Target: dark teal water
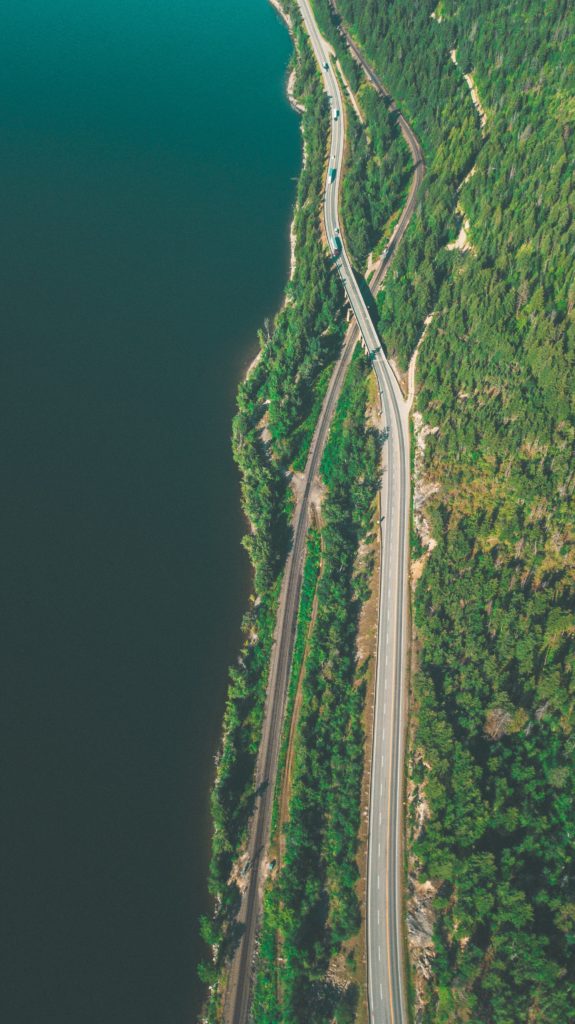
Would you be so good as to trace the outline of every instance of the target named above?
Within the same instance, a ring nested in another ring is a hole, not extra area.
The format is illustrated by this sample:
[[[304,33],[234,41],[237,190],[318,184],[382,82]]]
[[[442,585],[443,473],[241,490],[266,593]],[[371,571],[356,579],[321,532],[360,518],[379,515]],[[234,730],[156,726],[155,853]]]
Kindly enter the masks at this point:
[[[12,1024],[188,1024],[199,1010],[197,917],[207,908],[208,798],[229,666],[236,656],[250,575],[239,541],[243,528],[229,439],[237,382],[255,348],[255,329],[278,305],[288,269],[288,225],[300,158],[297,120],[283,97],[284,74],[291,47],[286,30],[265,0],[3,0],[0,16],[0,288],[0,506],[2,835],[2,1020]]]

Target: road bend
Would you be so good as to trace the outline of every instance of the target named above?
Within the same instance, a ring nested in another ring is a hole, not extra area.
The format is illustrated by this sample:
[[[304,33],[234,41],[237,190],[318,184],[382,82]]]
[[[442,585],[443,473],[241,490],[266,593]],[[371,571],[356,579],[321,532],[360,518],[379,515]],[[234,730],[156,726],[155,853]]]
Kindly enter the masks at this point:
[[[338,221],[339,189],[328,183],[325,201],[325,221],[332,252],[377,379],[387,437],[384,447],[381,493],[381,562],[373,743],[370,788],[367,896],[367,944],[369,1009],[373,1024],[407,1024],[402,896],[403,775],[406,698],[404,682],[406,672],[408,605],[409,478],[410,474],[408,410],[397,380],[386,358],[353,271]],[[338,77],[326,58],[328,49],[317,28],[309,0],[297,0],[317,59],[324,73],[332,111],[332,158],[339,178],[344,144],[345,114]],[[418,141],[381,82],[348,35],[343,33],[357,60],[396,116],[415,162],[415,178],[389,250],[389,257],[403,236],[417,203],[417,191],[424,172],[423,156]]]
[[[375,370],[387,432],[381,500],[382,565],[380,595],[375,720],[371,788],[368,887],[368,956],[370,1016],[374,1022],[395,1024],[406,1020],[401,911],[401,843],[403,782],[405,629],[407,620],[407,585],[409,501],[409,433],[407,409],[397,382],[387,362],[349,261],[338,223],[339,192],[344,159],[345,113],[338,78],[328,59],[328,47],[319,34],[308,0],[297,1],[324,77],[326,91],[331,101],[332,136],[324,205],[324,219],[329,242],[355,318],[349,328],[323,404],[306,465],[303,491],[296,507],[292,548],[287,559],[280,595],[255,781],[256,799],[248,834],[249,870],[238,917],[241,936],[229,972],[224,1011],[228,1024],[248,1024],[257,935],[260,918],[280,743],[295,636],[309,513],[310,490],[319,469],[332,418],[359,333]],[[415,172],[408,199],[392,238],[372,280],[372,288],[381,283],[413,213],[424,160],[413,148]],[[379,92],[389,98],[382,85],[370,76]]]

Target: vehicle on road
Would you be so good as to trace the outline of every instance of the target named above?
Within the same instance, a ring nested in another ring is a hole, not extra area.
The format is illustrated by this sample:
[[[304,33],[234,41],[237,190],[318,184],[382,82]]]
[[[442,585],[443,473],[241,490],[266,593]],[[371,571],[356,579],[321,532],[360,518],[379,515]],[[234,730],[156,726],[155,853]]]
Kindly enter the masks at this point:
[[[335,167],[331,167],[329,173],[329,183],[333,183],[335,180],[337,171]]]
[[[337,191],[329,188],[332,165],[342,169],[344,136],[343,100],[336,77],[325,76],[324,85],[334,91],[327,97],[332,114],[332,143],[338,155],[329,157],[324,203],[324,220],[332,266],[337,269],[377,378],[385,425],[385,466],[382,474],[381,563],[380,580],[390,581],[387,588],[380,586],[378,610],[379,631],[376,666],[376,704],[374,710],[374,744],[370,793],[367,904],[367,966],[371,1022],[407,1021],[403,980],[400,897],[401,887],[401,784],[403,777],[403,714],[407,544],[409,521],[409,426],[399,387],[388,364],[335,222],[339,212]],[[249,831],[249,854],[252,870],[247,865],[238,922],[244,928],[231,966],[225,1024],[245,1024],[249,1021],[253,965],[261,915],[262,873],[256,869],[261,850],[266,851],[272,820],[271,794],[275,785],[288,682],[293,660],[293,646],[307,532],[309,488],[318,471],[329,429],[357,338],[356,329],[348,330],[349,346],[337,365],[316,429],[305,471],[306,487],[294,521],[294,543],[286,564],[270,666],[259,763],[269,784],[262,791]],[[403,236],[416,207],[416,193],[425,169],[419,145],[401,114],[397,114],[401,130],[413,154],[416,174],[394,236],[393,251]],[[320,38],[309,0],[297,0],[319,65],[324,67],[327,44]],[[387,103],[389,95],[370,68],[365,70]],[[379,284],[389,263],[385,261],[373,279]],[[384,882],[384,893],[380,892],[380,876]],[[273,870],[269,860],[266,874]],[[355,53],[353,41],[347,43]]]
[[[327,61],[324,61],[322,65],[323,69],[327,71],[329,67],[329,66]]]

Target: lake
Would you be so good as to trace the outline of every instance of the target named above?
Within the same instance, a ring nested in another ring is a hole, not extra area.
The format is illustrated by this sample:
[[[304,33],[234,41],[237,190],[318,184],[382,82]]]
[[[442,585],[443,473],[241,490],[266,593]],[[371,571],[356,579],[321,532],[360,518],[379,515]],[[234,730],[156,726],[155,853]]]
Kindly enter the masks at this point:
[[[0,394],[0,567],[2,592],[1,747],[3,787],[2,1020],[15,1024],[189,1024],[200,1010],[198,916],[209,909],[206,882],[209,852],[209,799],[230,663],[236,658],[250,586],[237,475],[231,458],[230,433],[238,382],[255,351],[257,327],[278,308],[289,270],[289,225],[301,155],[298,119],[285,100],[285,73],[292,47],[285,27],[266,0],[3,0],[0,39],[0,191],[2,204]]]

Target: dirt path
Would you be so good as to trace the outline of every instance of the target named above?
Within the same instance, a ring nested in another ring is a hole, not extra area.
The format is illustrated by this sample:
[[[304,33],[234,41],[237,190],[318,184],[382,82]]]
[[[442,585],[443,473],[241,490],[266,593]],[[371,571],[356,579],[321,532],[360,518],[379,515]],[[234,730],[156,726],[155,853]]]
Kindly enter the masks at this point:
[[[487,117],[480,100],[477,88],[471,73],[462,73],[470,91],[472,101],[479,115],[482,136],[485,137],[486,131]],[[455,66],[458,66],[456,49],[450,50],[450,56]]]
[[[409,410],[412,409],[415,397],[415,379],[417,359],[421,345],[425,338],[428,329],[435,315],[434,311],[425,318],[423,331],[414,351],[411,358],[408,370],[408,394],[407,401]]]

